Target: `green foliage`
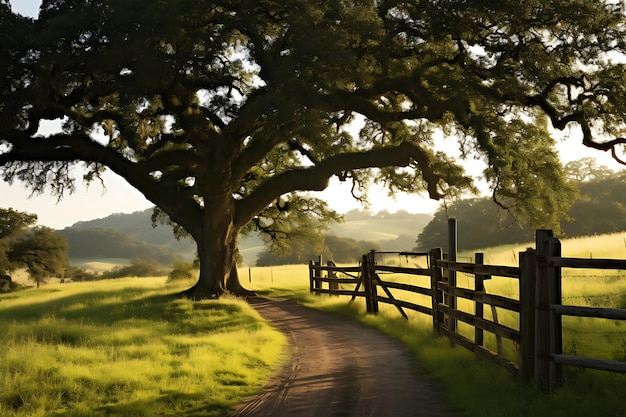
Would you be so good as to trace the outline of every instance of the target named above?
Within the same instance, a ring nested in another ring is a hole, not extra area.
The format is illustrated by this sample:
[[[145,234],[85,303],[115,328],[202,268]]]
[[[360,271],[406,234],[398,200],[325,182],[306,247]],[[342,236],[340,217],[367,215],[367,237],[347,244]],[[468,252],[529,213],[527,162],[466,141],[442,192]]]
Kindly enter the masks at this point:
[[[446,207],[440,208],[435,214],[434,218],[420,233],[417,240],[418,247],[422,250],[438,247],[447,248],[447,218],[456,218],[458,223],[458,247],[463,250],[477,249],[507,244],[533,241],[535,227],[526,223],[520,223],[509,211],[503,210],[487,198],[459,200]],[[597,175],[583,174],[587,181],[577,183],[580,195],[567,212],[568,219],[561,221],[559,229],[563,237],[576,237],[616,232],[626,230],[626,185],[623,174],[600,171]]]
[[[188,280],[194,278],[194,270],[197,270],[198,266],[193,263],[182,261],[175,261],[172,266],[173,268],[168,275],[168,281],[184,280]]]
[[[67,253],[68,249],[67,241],[62,237],[54,233],[52,229],[44,227],[29,228],[38,220],[36,215],[13,210],[0,208],[0,276],[19,268],[25,268],[31,279],[37,283],[44,282],[50,276],[63,277],[65,269],[69,264]],[[3,291],[9,291],[14,287],[10,282],[3,285]]]
[[[533,229],[527,225],[519,224],[509,212],[500,208],[489,198],[476,198],[472,199],[465,199],[453,202],[449,206],[438,209],[430,223],[423,228],[417,239],[417,250],[425,250],[440,247],[447,251],[448,245],[448,218],[456,218],[458,230],[457,243],[460,250],[484,248],[517,242],[528,242],[534,239]]]
[[[154,209],[145,209],[147,210],[138,211],[131,213],[115,213],[103,218],[78,222],[69,227],[69,229],[114,229],[128,234],[139,240],[155,245],[161,245],[170,247],[180,252],[186,253],[196,251],[195,243],[190,239],[185,239],[181,241],[177,241],[172,235],[172,231],[170,227],[159,225],[153,227],[151,217],[153,213]]]
[[[572,221],[562,224],[563,233],[568,237],[609,233],[626,230],[626,185],[624,173],[607,176],[603,175],[599,178],[593,178],[579,185],[581,196],[570,209],[568,214]]]
[[[165,272],[160,262],[154,259],[137,257],[133,257],[129,266],[118,266],[112,270],[102,274],[102,278],[113,278],[136,277],[151,277],[163,275]]]
[[[69,264],[69,260],[67,255],[68,247],[67,241],[62,237],[54,233],[52,229],[44,227],[35,227],[26,232],[13,237],[9,241],[8,259],[12,268],[17,268],[21,267],[26,268],[30,278],[37,283],[45,282],[48,277],[63,277],[64,271]]]
[[[615,172],[606,166],[600,166],[595,158],[590,157],[586,157],[579,160],[571,161],[565,164],[564,170],[567,177],[579,183],[586,182],[592,180],[600,180],[605,179],[615,174]]]
[[[269,246],[271,252],[288,259],[292,255],[299,259],[308,251],[321,252],[323,243],[323,233],[329,228],[331,223],[341,221],[341,216],[329,209],[327,204],[323,201],[318,199],[296,195],[291,195],[285,201],[279,200],[272,204],[260,214],[252,219],[248,229],[243,231],[248,233],[254,230],[260,231],[261,235]]]
[[[382,249],[379,243],[371,241],[358,241],[354,239],[338,237],[333,235],[324,235],[323,242],[321,248],[305,242],[302,246],[295,249],[288,253],[279,254],[275,254],[270,250],[266,250],[258,256],[256,264],[258,266],[297,264],[308,263],[310,260],[317,259],[320,254],[324,260],[331,260],[337,263],[359,263],[362,255],[373,249],[378,250]]]
[[[16,268],[15,260],[10,255],[11,247],[9,238],[14,238],[27,232],[29,227],[36,223],[37,216],[32,214],[17,211],[11,208],[5,209],[0,207],[0,274],[4,274]]]
[[[140,240],[134,236],[120,230],[99,227],[93,228],[76,228],[72,227],[56,232],[60,235],[65,237],[69,244],[69,257],[73,259],[78,258],[127,258],[138,257],[159,259],[163,265],[170,263],[181,256],[177,251],[167,246],[155,245]]]
[[[501,1],[351,2],[295,0],[284,2],[199,1],[176,0],[153,2],[148,10],[140,0],[89,1],[45,0],[38,20],[24,19],[0,7],[0,57],[3,63],[0,73],[0,174],[6,182],[21,181],[37,193],[48,189],[59,198],[76,187],[72,166],[79,161],[87,161],[86,182],[97,180],[106,166],[132,183],[173,222],[197,241],[200,254],[202,288],[223,289],[236,255],[237,235],[245,228],[268,233],[277,250],[288,251],[288,245],[302,246],[301,216],[297,208],[314,211],[319,222],[337,217],[305,192],[323,190],[332,176],[353,183],[353,195],[363,199],[366,184],[379,181],[393,191],[425,192],[432,198],[455,197],[472,188],[472,180],[462,169],[462,159],[479,158],[487,163],[485,176],[498,202],[538,227],[557,225],[575,196],[554,150],[551,128],[581,133],[585,146],[620,153],[626,140],[626,68],[610,57],[626,53],[622,30],[626,22],[621,3],[590,0],[529,2]],[[457,137],[461,159],[435,149],[442,136]],[[63,130],[46,137],[37,134],[42,121],[63,119]],[[362,125],[358,137],[350,132],[353,120]],[[280,243],[286,235],[295,237],[291,244]]]
[[[71,265],[65,268],[64,278],[72,281],[73,282],[92,281],[104,278],[101,275],[93,273],[81,268]]]
[[[0,208],[0,240],[21,234],[29,227],[35,224],[37,220],[37,215],[17,211],[10,208],[6,209]]]

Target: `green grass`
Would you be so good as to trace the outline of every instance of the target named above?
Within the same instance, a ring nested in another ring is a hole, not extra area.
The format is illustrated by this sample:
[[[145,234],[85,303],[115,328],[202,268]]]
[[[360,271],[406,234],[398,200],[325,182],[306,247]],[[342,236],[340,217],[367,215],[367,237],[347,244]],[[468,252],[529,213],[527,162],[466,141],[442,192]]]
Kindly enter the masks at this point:
[[[447,339],[437,337],[433,334],[431,317],[407,310],[409,321],[403,320],[393,306],[380,304],[380,315],[366,315],[363,300],[359,299],[350,305],[348,297],[311,296],[308,290],[308,266],[293,266],[254,268],[250,269],[252,280],[247,286],[269,295],[290,297],[309,307],[346,315],[401,339],[414,354],[427,375],[445,394],[447,402],[470,417],[507,416],[515,417],[538,416],[565,417],[626,416],[624,397],[626,390],[626,375],[586,369],[568,366],[564,368],[565,384],[551,394],[542,393],[503,370],[460,347],[451,348]],[[626,362],[626,323],[622,321],[564,317],[564,349],[566,353]],[[563,291],[564,303],[574,305],[626,308],[626,273],[619,271],[564,270]],[[563,257],[589,257],[591,252],[594,258],[626,258],[625,240],[622,235],[607,235],[585,239],[563,240]],[[517,265],[517,253],[531,245],[513,247],[492,248],[486,251],[485,263],[499,265]],[[519,293],[516,279],[495,278],[486,282],[487,292],[515,298]],[[518,329],[517,314],[498,309],[499,322]],[[429,281],[420,277],[387,275],[383,278],[427,286]],[[505,340],[504,351],[507,357],[517,360],[517,347]],[[457,280],[469,288],[473,287],[473,277],[460,274]],[[429,306],[429,297],[414,296],[410,301]],[[496,338],[485,333],[486,342],[495,350]],[[462,308],[473,313],[473,304],[467,300]],[[485,306],[485,315],[491,319],[491,309]],[[473,336],[468,326],[467,336]],[[461,254],[468,258],[474,254]],[[404,293],[402,299],[410,298]]]
[[[108,416],[226,416],[234,404],[260,389],[284,359],[285,338],[266,323],[244,302],[231,298],[195,303],[170,296],[192,283],[166,284],[163,277],[51,285],[0,296],[0,417],[47,416],[67,417]],[[402,340],[416,357],[425,375],[445,393],[446,401],[470,417],[505,416],[626,416],[623,394],[626,390],[625,375],[567,367],[565,385],[551,395],[543,394],[463,348],[451,348],[447,339],[433,336],[431,317],[408,311],[409,321],[402,320],[393,306],[382,305],[379,316],[366,315],[363,300],[350,304],[348,297],[311,296],[308,290],[308,270],[306,265],[241,269],[240,276],[246,286],[263,294],[293,298],[307,306],[345,314]],[[626,335],[623,322],[574,319],[564,323],[566,352],[626,361]],[[564,298],[573,304],[626,307],[626,277],[619,271],[567,271],[564,275]],[[586,257],[591,246],[595,257],[625,257],[624,237],[611,235],[591,241],[563,241],[564,256]],[[524,250],[525,246],[488,249],[485,263],[507,265],[516,264],[516,251]],[[486,284],[488,292],[512,296],[517,294],[515,281],[495,278]],[[499,321],[514,323],[517,317],[498,311]],[[418,277],[394,277],[388,274],[385,279],[401,279],[425,285]],[[471,287],[473,278],[461,275],[458,280]],[[506,346],[508,354],[515,355],[515,346]],[[428,306],[429,298],[415,300]]]
[[[260,389],[281,362],[285,338],[266,324],[245,302],[229,297],[219,301],[193,302],[169,296],[181,289],[165,285],[164,278],[146,278],[57,285],[0,296],[0,416],[62,416],[66,417],[107,416],[225,416],[233,405]]]

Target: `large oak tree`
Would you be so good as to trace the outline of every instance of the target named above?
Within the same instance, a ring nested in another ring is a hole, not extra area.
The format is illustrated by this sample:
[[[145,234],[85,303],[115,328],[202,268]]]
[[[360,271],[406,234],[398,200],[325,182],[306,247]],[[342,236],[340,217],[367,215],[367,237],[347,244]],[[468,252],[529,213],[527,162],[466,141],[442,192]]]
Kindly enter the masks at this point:
[[[360,197],[369,178],[386,183],[392,191],[426,192],[433,199],[456,194],[471,183],[455,160],[434,149],[441,134],[457,137],[463,155],[482,158],[488,167],[484,175],[493,188],[494,200],[541,226],[551,225],[567,208],[574,193],[562,174],[549,128],[578,130],[585,145],[604,150],[617,150],[622,143],[625,109],[624,66],[610,61],[624,52],[624,4],[594,0],[554,1],[342,0],[156,0],[44,0],[38,19],[32,20],[11,13],[7,0],[0,0],[0,171],[5,181],[21,180],[38,193],[50,186],[58,197],[75,187],[70,166],[84,160],[87,180],[97,179],[105,166],[124,178],[197,242],[201,267],[199,280],[187,295],[206,298],[238,287],[234,265],[240,231],[259,230],[277,239],[333,215],[326,205],[301,191],[323,190],[332,176],[354,183],[353,193]],[[63,120],[63,130],[47,136],[37,134],[44,120]],[[357,136],[349,132],[357,122],[361,129]]]

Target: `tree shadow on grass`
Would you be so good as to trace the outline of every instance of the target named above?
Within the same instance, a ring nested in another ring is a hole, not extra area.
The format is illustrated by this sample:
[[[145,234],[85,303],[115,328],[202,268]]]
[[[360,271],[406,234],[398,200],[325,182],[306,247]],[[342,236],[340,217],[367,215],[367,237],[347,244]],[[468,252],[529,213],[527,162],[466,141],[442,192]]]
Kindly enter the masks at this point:
[[[95,326],[110,326],[129,321],[145,322],[148,326],[150,322],[174,325],[176,333],[194,334],[201,333],[208,333],[225,329],[238,330],[254,330],[260,327],[259,323],[240,313],[243,309],[237,305],[217,300],[194,302],[185,299],[176,294],[149,294],[150,291],[140,287],[130,287],[112,291],[108,290],[88,291],[54,298],[25,305],[10,306],[6,308],[0,307],[0,317],[11,322],[33,324],[47,317],[57,320],[61,320]],[[60,343],[66,342],[59,339]]]
[[[90,290],[64,295],[62,291],[43,300],[38,299],[28,304],[0,306],[0,316],[11,331],[7,333],[16,340],[23,339],[46,345],[75,347],[95,350],[99,352],[118,352],[111,349],[112,344],[120,347],[119,352],[137,345],[149,344],[152,337],[165,342],[165,351],[174,356],[173,361],[185,361],[184,357],[190,346],[206,343],[195,337],[228,332],[253,331],[263,327],[262,321],[245,313],[243,306],[229,301],[217,300],[195,302],[182,298],[177,294],[155,294],[153,290],[133,286],[118,289]],[[114,403],[114,394],[110,404],[100,405],[94,404],[93,415],[139,415],[151,416],[156,408],[162,415],[198,417],[227,415],[233,404],[218,399],[214,401],[209,399],[211,392],[193,393],[176,390],[168,391],[166,384],[148,399],[120,399],[119,403]],[[236,385],[231,389],[237,390],[239,385],[246,385],[245,379],[238,378],[235,384],[230,376],[223,381],[218,379],[216,383],[226,386]],[[78,410],[68,409],[55,411],[54,416],[76,416]],[[82,384],[77,380],[73,380],[73,384]]]
[[[107,405],[96,407],[91,411],[94,417],[107,416],[125,416],[129,415],[138,416],[153,416],[154,409],[163,410],[159,415],[165,417],[224,417],[230,415],[231,404],[222,403],[208,404],[206,400],[206,394],[201,393],[191,394],[173,391],[171,392],[166,392],[160,396],[133,401]],[[53,414],[54,417],[73,417],[77,415],[75,410],[68,409],[63,411],[58,411]]]

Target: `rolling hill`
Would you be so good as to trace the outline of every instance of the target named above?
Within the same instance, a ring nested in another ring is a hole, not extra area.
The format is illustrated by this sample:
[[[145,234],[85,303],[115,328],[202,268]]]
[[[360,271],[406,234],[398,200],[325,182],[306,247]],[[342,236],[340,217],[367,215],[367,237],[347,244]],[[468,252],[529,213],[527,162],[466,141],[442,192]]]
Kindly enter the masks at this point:
[[[56,233],[67,237],[70,248],[69,255],[72,261],[88,259],[147,257],[156,259],[165,265],[176,259],[192,260],[195,255],[195,244],[191,239],[175,240],[170,227],[161,225],[152,228],[151,217],[152,209],[127,214],[116,213],[103,218],[79,222]],[[357,210],[353,210],[345,214],[345,223],[331,225],[329,234],[357,240],[376,241],[384,250],[395,251],[409,250],[415,246],[416,237],[422,229],[433,217],[429,214],[413,214],[403,211],[391,213],[385,211],[374,214]],[[259,236],[243,236],[240,240],[240,250],[246,265],[253,265],[259,253],[265,249],[263,241]]]

